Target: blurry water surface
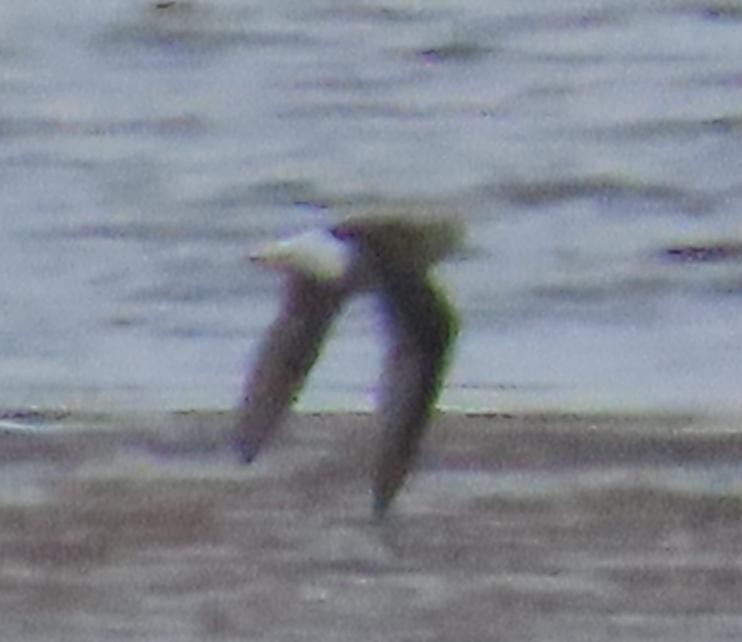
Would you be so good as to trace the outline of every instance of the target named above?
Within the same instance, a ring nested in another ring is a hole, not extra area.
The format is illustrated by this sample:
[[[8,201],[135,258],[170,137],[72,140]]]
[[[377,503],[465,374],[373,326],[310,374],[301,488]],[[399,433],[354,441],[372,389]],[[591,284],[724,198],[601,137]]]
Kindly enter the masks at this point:
[[[272,237],[329,221],[348,207],[406,199],[436,202],[457,209],[469,220],[469,255],[440,269],[465,320],[445,404],[474,408],[553,408],[741,410],[742,406],[742,225],[742,3],[683,0],[462,1],[206,0],[188,2],[34,0],[0,5],[0,404],[7,406],[225,407],[235,404],[255,343],[277,309],[279,281],[242,262],[249,247]],[[380,360],[372,302],[360,300],[345,315],[303,398],[304,406],[334,409],[369,405]]]

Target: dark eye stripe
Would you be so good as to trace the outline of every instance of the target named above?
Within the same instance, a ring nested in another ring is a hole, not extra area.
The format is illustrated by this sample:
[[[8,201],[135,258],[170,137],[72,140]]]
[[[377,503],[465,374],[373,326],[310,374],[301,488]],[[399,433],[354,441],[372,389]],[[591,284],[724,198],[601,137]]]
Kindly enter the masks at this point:
[[[330,229],[330,232],[334,238],[343,241],[355,239],[357,236],[357,232],[350,226],[341,224],[334,227]]]

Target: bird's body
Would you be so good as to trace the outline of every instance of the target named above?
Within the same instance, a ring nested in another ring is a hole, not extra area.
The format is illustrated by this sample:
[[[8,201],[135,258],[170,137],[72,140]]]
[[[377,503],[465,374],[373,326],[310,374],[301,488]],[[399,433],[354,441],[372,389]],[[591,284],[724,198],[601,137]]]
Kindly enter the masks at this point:
[[[254,367],[248,379],[236,437],[244,461],[251,461],[266,438],[277,428],[303,384],[320,351],[329,328],[347,298],[356,292],[373,291],[379,298],[386,323],[390,346],[382,378],[381,393],[377,416],[381,424],[382,436],[373,479],[374,512],[383,516],[409,472],[438,395],[457,325],[452,307],[430,278],[430,267],[458,246],[461,236],[460,227],[452,219],[411,220],[395,215],[354,217],[328,230],[272,245],[254,255],[255,260],[287,273],[288,284],[283,307],[261,346]]]

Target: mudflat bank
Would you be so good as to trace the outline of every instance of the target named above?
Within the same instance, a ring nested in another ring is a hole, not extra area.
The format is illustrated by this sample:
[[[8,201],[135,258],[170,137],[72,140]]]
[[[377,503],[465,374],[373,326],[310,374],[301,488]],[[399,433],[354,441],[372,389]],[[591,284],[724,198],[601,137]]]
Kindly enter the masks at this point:
[[[296,416],[254,464],[242,467],[229,446],[231,412],[85,414],[62,411],[5,411],[0,422],[0,607],[5,635],[23,640],[334,640],[698,640],[736,639],[742,635],[742,431],[738,419],[684,415],[441,414],[427,437],[418,469],[384,522],[371,521],[367,463],[378,435],[370,415],[341,413]]]

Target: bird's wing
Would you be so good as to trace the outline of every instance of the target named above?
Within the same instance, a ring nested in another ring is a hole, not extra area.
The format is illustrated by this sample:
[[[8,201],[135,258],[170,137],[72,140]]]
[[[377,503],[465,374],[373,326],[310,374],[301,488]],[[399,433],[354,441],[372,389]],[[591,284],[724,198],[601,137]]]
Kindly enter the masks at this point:
[[[260,346],[254,366],[246,382],[243,402],[238,412],[238,423],[236,433],[236,444],[244,461],[248,462],[254,459],[263,443],[277,429],[293,401],[299,393],[310,370],[317,359],[327,333],[346,296],[339,288],[325,282],[293,274],[289,279],[283,307]]]
[[[374,476],[374,511],[377,516],[383,515],[401,486],[414,461],[425,428],[433,411],[447,364],[449,351],[458,329],[456,314],[444,295],[422,274],[405,274],[384,270],[384,288],[381,295],[390,325],[392,344],[383,376],[379,414],[383,433]]]

